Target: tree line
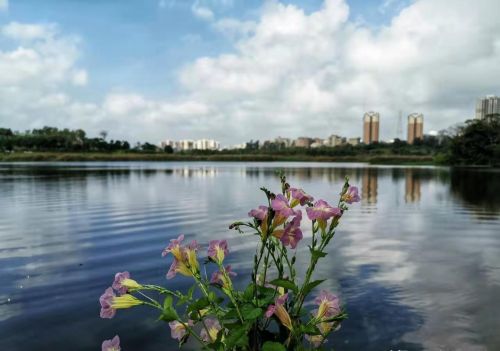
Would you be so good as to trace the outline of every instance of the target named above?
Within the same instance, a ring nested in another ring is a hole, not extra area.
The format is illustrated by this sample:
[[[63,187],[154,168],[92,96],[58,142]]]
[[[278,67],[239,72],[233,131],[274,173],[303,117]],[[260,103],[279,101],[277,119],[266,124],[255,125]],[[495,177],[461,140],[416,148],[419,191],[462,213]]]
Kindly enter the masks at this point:
[[[200,155],[223,154],[236,155],[243,154],[292,156],[296,155],[315,156],[358,156],[362,155],[385,156],[397,155],[402,156],[433,156],[437,163],[457,165],[491,165],[500,166],[500,115],[494,115],[482,120],[475,119],[467,121],[462,125],[444,130],[435,136],[426,135],[423,139],[417,140],[411,145],[403,140],[396,139],[391,143],[382,142],[378,143],[353,145],[345,144],[332,147],[325,146],[314,148],[286,147],[282,144],[267,141],[262,144],[258,141],[250,140],[244,149],[232,150],[198,150],[182,151],[181,154],[190,155]],[[168,146],[162,149],[151,143],[138,143],[131,147],[128,141],[116,140],[106,140],[107,134],[104,130],[98,137],[91,138],[81,129],[71,130],[52,127],[44,127],[23,132],[14,132],[10,129],[0,127],[0,151],[7,152],[25,151],[40,152],[50,151],[55,152],[113,152],[174,153],[172,147]]]

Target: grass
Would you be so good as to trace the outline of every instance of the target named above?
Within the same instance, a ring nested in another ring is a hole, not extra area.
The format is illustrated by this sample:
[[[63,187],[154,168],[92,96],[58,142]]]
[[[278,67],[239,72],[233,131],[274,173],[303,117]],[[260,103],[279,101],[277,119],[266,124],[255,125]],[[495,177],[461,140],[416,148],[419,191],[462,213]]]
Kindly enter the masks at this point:
[[[373,164],[408,164],[429,165],[434,164],[433,156],[419,156],[409,155],[405,156],[395,155],[380,155],[330,156],[290,155],[262,154],[223,154],[199,155],[177,154],[153,153],[86,153],[56,152],[14,152],[0,154],[0,161],[5,162],[30,162],[55,161],[59,162],[82,161],[194,161],[242,161],[249,162],[253,161],[264,162],[280,161],[297,162],[363,162]]]

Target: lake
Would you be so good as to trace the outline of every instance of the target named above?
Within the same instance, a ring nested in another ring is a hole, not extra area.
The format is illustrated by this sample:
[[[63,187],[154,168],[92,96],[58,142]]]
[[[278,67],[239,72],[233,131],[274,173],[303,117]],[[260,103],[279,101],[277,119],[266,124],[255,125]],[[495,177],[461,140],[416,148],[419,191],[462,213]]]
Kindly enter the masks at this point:
[[[171,239],[182,233],[204,246],[214,238],[228,238],[230,250],[228,261],[239,275],[235,285],[242,287],[247,284],[255,247],[255,237],[227,230],[232,221],[246,218],[247,211],[266,201],[259,187],[264,186],[279,191],[279,181],[274,170],[283,168],[292,186],[301,187],[314,196],[336,203],[345,175],[360,188],[362,200],[346,213],[324,260],[317,268],[315,277],[329,278],[322,286],[338,294],[349,315],[339,331],[330,336],[329,346],[341,351],[358,350],[500,350],[500,169],[454,169],[435,167],[376,167],[358,164],[295,163],[115,163],[0,163],[0,350],[18,351],[99,350],[102,340],[120,334],[123,351],[176,350],[178,345],[170,336],[168,324],[156,321],[157,313],[145,307],[119,311],[113,320],[100,319],[98,298],[111,283],[115,272],[127,270],[140,282],[159,284],[178,289],[188,289],[190,279],[180,277],[167,281],[165,275],[170,265],[170,258],[161,258],[161,252]],[[305,240],[299,244],[298,255],[299,274],[307,261],[309,233],[305,232]]]

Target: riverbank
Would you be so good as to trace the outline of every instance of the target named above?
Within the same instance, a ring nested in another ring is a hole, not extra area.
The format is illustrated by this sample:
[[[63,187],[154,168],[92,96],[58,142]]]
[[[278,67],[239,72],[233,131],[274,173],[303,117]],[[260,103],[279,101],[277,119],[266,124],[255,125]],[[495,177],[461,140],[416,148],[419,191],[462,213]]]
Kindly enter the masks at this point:
[[[432,165],[435,159],[431,156],[413,156],[415,155],[401,156],[397,155],[385,156],[360,155],[354,156],[321,156],[299,155],[252,154],[221,154],[199,155],[157,153],[75,153],[41,152],[17,152],[13,153],[6,153],[0,154],[0,162],[51,162],[92,161],[248,161],[267,162],[278,161],[301,162],[361,162],[373,164]]]

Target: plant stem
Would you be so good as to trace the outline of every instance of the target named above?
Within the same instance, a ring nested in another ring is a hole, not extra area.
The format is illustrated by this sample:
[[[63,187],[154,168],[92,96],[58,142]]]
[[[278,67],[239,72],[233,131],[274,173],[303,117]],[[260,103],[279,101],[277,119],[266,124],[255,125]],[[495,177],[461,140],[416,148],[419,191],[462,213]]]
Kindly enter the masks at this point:
[[[207,348],[205,343],[201,338],[201,337],[197,335],[191,327],[187,324],[179,320],[179,322],[183,325],[185,329],[189,331],[190,335],[193,335],[198,342],[203,346],[203,349]],[[208,333],[208,331],[206,332]],[[210,334],[206,334],[208,335]]]
[[[243,325],[244,321],[244,320],[238,306],[238,304],[233,293],[233,289],[232,282],[227,272],[222,264],[219,264],[219,268],[222,272],[225,278],[228,283],[228,292],[227,294],[233,304],[234,305],[240,320]]]

